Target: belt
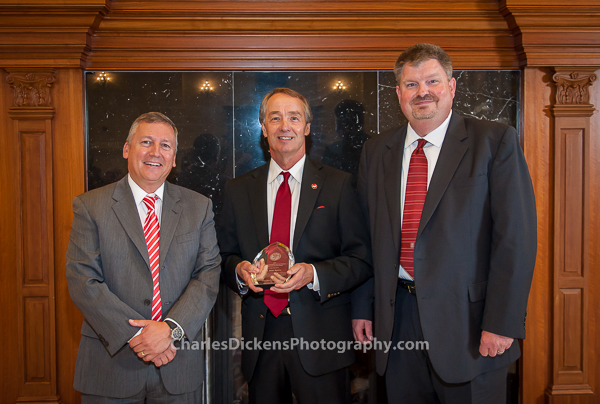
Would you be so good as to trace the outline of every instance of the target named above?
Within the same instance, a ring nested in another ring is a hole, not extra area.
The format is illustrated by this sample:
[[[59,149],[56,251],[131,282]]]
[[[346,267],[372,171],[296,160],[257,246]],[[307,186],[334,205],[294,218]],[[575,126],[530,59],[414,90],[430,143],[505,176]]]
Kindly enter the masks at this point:
[[[398,285],[402,287],[408,291],[411,294],[416,296],[416,287],[414,282],[398,278]]]

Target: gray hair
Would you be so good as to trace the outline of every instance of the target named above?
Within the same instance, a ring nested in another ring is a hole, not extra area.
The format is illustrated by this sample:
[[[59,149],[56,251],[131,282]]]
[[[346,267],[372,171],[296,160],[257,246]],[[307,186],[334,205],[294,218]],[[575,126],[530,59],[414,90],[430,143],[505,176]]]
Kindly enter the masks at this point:
[[[305,119],[306,123],[311,123],[313,118],[312,112],[308,101],[303,95],[291,89],[287,88],[275,88],[264,97],[261,103],[259,113],[259,121],[262,125],[265,122],[266,116],[267,103],[272,96],[279,93],[282,93],[292,97],[300,99],[303,103]]]
[[[394,67],[394,73],[399,86],[403,67],[407,64],[417,66],[424,62],[433,59],[439,62],[447,76],[448,80],[451,80],[452,76],[452,62],[448,54],[440,47],[436,45],[424,43],[420,43],[407,48],[398,58]]]
[[[177,151],[177,147],[178,139],[177,141],[178,131],[174,123],[165,115],[159,112],[149,112],[141,115],[134,121],[130,128],[128,136],[126,140],[127,143],[130,143],[134,135],[137,130],[139,124],[143,122],[146,123],[163,123],[169,125],[173,130],[175,137],[175,151]]]

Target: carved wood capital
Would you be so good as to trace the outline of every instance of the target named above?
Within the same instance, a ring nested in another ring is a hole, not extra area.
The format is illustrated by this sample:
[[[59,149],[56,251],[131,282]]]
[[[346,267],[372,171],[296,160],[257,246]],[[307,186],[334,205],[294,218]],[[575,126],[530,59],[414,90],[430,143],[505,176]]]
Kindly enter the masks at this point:
[[[558,71],[554,74],[553,79],[556,84],[557,89],[556,96],[556,105],[584,105],[588,106],[590,97],[589,92],[589,88],[597,78],[596,73],[585,71]]]
[[[45,108],[52,107],[51,98],[51,88],[56,79],[55,73],[55,69],[7,69],[8,75],[6,80],[13,91],[13,107],[22,108]]]

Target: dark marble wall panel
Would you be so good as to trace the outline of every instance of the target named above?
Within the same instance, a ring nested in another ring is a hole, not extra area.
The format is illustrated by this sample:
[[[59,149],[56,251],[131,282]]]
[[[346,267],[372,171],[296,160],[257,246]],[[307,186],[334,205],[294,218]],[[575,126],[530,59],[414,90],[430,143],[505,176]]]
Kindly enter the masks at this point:
[[[309,144],[309,153],[312,159],[322,160],[327,164],[352,172],[356,171],[362,143],[377,131],[377,72],[236,72],[234,76],[235,146],[235,172],[237,176],[265,163],[269,157],[266,145],[260,143],[261,129],[258,118],[260,104],[264,96],[276,87],[287,87],[299,92],[309,100],[313,114]],[[338,81],[345,88],[337,89]]]
[[[473,70],[475,71],[459,70],[452,73],[457,82],[457,88],[453,108],[463,115],[493,121],[498,121],[516,127],[518,126],[518,117],[520,90],[520,72],[507,70],[495,71]],[[396,92],[396,80],[392,71],[379,71],[379,132],[383,132],[408,123],[401,110]]]
[[[179,132],[176,166],[168,177],[170,181],[186,186],[212,198],[215,205],[215,211],[220,210],[221,194],[224,183],[233,176],[233,112],[232,72],[108,72],[109,81],[99,81],[100,72],[86,74],[86,86],[88,117],[88,190],[119,180],[127,173],[127,162],[122,156],[122,149],[132,122],[142,113],[156,111],[164,113],[175,123]],[[201,88],[208,81],[211,88],[205,91]]]

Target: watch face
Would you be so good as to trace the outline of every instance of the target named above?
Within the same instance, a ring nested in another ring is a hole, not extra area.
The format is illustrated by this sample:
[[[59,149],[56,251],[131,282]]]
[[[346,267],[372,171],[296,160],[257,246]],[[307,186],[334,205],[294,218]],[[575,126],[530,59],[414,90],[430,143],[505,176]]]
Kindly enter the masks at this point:
[[[181,340],[183,337],[183,331],[179,328],[176,328],[172,329],[171,337],[176,340]]]

